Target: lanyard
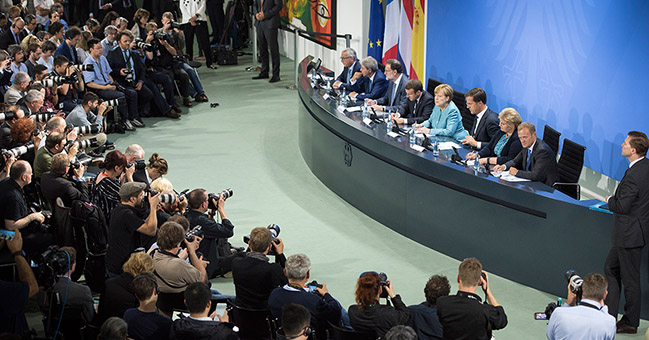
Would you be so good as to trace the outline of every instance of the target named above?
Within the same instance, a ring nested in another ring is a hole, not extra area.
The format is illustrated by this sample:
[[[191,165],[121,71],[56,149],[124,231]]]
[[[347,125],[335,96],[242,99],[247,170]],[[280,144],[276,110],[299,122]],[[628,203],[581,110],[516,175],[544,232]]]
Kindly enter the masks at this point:
[[[104,74],[101,65],[101,63],[97,61],[93,58],[90,58],[94,61],[92,62],[98,67],[96,67],[101,75],[104,81],[104,82],[108,83],[109,81]],[[101,55],[100,58],[99,56],[100,60],[101,60]]]

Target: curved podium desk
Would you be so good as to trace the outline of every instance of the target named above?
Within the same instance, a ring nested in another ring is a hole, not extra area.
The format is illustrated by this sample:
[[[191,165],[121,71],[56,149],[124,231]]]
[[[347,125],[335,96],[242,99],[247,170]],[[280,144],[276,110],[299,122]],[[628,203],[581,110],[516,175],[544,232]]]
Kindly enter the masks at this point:
[[[449,162],[450,151],[441,151],[439,157],[434,157],[430,151],[418,152],[410,148],[407,137],[392,138],[387,135],[385,125],[380,123],[371,128],[363,124],[359,113],[340,113],[334,99],[323,100],[324,90],[313,89],[305,69],[312,57],[306,57],[299,66],[299,145],[303,158],[311,170],[321,181],[342,198],[369,216],[399,233],[421,244],[459,260],[469,257],[479,257],[486,270],[528,286],[559,296],[565,296],[567,284],[563,277],[567,269],[574,269],[583,275],[592,272],[603,273],[605,259],[611,244],[611,234],[613,215],[588,209],[595,201],[578,201],[544,184],[535,182],[509,182],[483,174],[476,176],[472,169]],[[647,266],[643,265],[643,293],[647,289],[646,270]],[[384,208],[388,199],[392,200],[389,211]],[[647,317],[647,306],[643,306],[643,316]],[[460,153],[463,157],[469,150],[462,149]]]

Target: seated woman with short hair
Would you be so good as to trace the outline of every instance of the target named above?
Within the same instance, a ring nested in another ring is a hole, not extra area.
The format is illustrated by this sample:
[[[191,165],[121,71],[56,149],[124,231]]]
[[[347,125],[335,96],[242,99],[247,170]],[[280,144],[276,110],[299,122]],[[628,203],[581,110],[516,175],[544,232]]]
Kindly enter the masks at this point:
[[[521,117],[515,109],[511,108],[505,108],[499,113],[500,125],[500,130],[487,145],[482,148],[479,153],[472,152],[467,155],[468,160],[476,159],[476,155],[480,155],[480,165],[490,165],[503,164],[512,159],[522,150],[522,146],[518,136],[517,130],[522,121]]]
[[[400,296],[395,294],[391,281],[387,280],[387,285],[382,285],[379,276],[376,272],[366,272],[361,274],[357,282],[355,295],[357,304],[349,307],[348,311],[351,325],[356,332],[372,333],[379,337],[384,336],[394,325],[407,325],[410,318],[410,314],[406,306],[402,301]],[[394,307],[379,304],[382,291],[385,291],[390,298]]]
[[[452,102],[453,90],[448,84],[440,84],[434,89],[435,106],[431,114],[429,119],[420,124],[413,124],[414,128],[419,132],[423,132],[435,136],[447,136],[459,141],[463,140],[469,133],[463,128],[461,115],[456,105]]]

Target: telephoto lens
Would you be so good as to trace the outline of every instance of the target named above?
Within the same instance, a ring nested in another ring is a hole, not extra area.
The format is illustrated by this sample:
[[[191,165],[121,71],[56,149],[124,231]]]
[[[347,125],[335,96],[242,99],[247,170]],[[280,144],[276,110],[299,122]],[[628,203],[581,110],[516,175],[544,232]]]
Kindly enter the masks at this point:
[[[17,158],[29,152],[33,152],[34,148],[34,144],[30,142],[30,143],[20,146],[7,150],[3,150],[3,155],[10,156],[12,155]]]
[[[96,138],[92,138],[85,140],[81,140],[74,143],[76,144],[78,149],[85,149],[90,147],[94,148],[99,146],[98,142]]]
[[[139,39],[135,39],[135,41],[137,48],[142,49],[146,51],[151,51],[153,50],[153,46],[152,45],[147,43],[141,39],[137,38]]]
[[[208,201],[209,205],[208,208],[214,210],[218,209],[217,205],[220,198],[221,196],[225,200],[226,200],[233,195],[233,190],[230,188],[228,188],[223,190],[217,194],[213,193],[209,193],[208,196]]]
[[[76,133],[83,134],[95,134],[100,133],[101,129],[100,125],[96,124],[91,124],[93,125],[85,126],[81,126],[75,127],[72,129],[78,132]]]
[[[100,103],[106,103],[107,106],[112,106],[114,107],[119,106],[121,98],[115,98],[117,99],[112,99],[103,101]]]
[[[91,72],[94,71],[94,65],[90,64],[78,64],[73,66],[80,71],[87,71]]]
[[[55,83],[56,82],[52,79],[45,79],[38,82],[38,83],[42,84],[45,87],[53,87]]]
[[[34,120],[34,122],[43,123],[47,122],[48,120],[54,116],[54,114],[50,113],[38,113],[40,114],[35,114],[31,115],[32,120]]]
[[[193,241],[192,240],[192,237],[190,236],[203,237],[204,233],[201,225],[197,225],[185,234],[185,239],[189,242]]]
[[[16,118],[16,113],[13,111],[9,111],[5,112],[1,112],[0,115],[0,121],[4,121],[11,120],[15,118]]]
[[[173,194],[161,194],[159,197],[161,203],[170,204],[174,203],[176,200],[176,196]]]

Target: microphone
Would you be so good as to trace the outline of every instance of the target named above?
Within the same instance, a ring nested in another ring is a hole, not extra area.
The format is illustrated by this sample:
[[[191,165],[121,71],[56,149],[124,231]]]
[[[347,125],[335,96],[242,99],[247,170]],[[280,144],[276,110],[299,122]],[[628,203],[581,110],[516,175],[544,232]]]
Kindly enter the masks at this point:
[[[407,134],[404,130],[398,127],[398,124],[396,120],[394,119],[393,118],[393,123],[392,132],[402,135],[402,136]]]
[[[378,124],[384,123],[384,120],[379,118],[377,114],[376,113],[375,109],[372,107],[370,107],[370,108],[373,113],[370,114],[370,119],[376,123],[380,123]]]
[[[433,148],[429,145],[431,144],[430,139],[426,134],[424,134],[424,139],[421,141],[420,145],[425,148],[425,149],[429,151],[434,152],[434,148]]]
[[[454,163],[465,166],[466,168],[466,160],[465,162],[461,156],[460,156],[456,147],[454,146],[452,147],[455,154],[451,155],[451,161]]]

